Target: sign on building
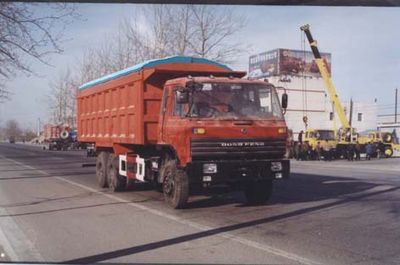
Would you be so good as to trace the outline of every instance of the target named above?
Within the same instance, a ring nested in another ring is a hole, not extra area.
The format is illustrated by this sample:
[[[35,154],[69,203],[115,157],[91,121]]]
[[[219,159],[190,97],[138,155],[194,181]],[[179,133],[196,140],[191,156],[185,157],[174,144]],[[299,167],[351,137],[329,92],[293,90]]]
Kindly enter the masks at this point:
[[[250,56],[249,61],[249,78],[263,78],[280,75],[302,75],[314,77],[321,77],[312,52],[306,51],[286,49],[277,49],[270,51],[261,53],[256,55]],[[331,71],[331,53],[321,53],[322,58],[327,62],[329,74]]]

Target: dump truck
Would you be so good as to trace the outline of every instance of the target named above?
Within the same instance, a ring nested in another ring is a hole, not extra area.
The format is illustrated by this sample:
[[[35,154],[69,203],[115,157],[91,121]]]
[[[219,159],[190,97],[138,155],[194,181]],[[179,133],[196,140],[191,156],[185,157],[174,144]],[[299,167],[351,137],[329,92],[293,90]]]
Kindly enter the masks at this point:
[[[168,205],[174,208],[185,208],[190,192],[197,190],[203,190],[216,185],[227,185],[244,191],[248,202],[257,204],[266,202],[272,193],[273,180],[289,178],[289,161],[285,159],[287,136],[287,128],[282,110],[287,107],[287,95],[282,95],[282,105],[273,85],[265,81],[255,81],[243,79],[247,72],[234,71],[225,65],[206,59],[181,56],[171,57],[147,61],[89,82],[80,86],[77,96],[78,141],[93,145],[96,156],[96,173],[98,184],[103,188],[107,187],[113,192],[125,190],[128,183],[134,185],[140,182],[149,182],[161,189]]]

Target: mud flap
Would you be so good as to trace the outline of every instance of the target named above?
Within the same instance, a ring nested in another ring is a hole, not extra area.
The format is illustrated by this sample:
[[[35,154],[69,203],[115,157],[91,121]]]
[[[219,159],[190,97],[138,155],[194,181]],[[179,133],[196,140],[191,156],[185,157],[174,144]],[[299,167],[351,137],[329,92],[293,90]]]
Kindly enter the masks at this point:
[[[145,160],[138,155],[134,154],[127,154],[123,155],[119,155],[119,174],[128,178],[137,180],[144,181],[145,173]]]

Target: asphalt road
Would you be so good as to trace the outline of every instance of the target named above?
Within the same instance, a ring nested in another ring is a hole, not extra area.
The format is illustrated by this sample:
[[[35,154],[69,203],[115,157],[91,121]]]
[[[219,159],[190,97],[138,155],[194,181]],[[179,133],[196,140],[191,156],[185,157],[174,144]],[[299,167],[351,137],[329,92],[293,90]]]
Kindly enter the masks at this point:
[[[238,192],[191,197],[188,209],[172,210],[165,205],[161,194],[145,185],[138,185],[123,193],[113,193],[97,187],[93,167],[81,167],[82,163],[92,163],[94,159],[85,157],[82,151],[44,151],[35,146],[0,143],[0,261],[91,263],[96,262],[230,263],[293,264],[400,264],[400,158],[354,162],[344,161],[322,162],[317,161],[303,162],[293,161],[291,180],[276,182],[271,202],[262,206],[246,206],[243,195]]]

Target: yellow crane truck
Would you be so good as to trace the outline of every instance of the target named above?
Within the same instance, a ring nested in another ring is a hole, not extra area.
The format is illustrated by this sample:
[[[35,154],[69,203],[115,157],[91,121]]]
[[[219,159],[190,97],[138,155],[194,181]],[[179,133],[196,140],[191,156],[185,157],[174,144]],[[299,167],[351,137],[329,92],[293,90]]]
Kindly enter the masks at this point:
[[[333,105],[334,110],[338,117],[342,126],[341,127],[338,132],[335,139],[336,143],[335,145],[336,151],[338,157],[345,156],[348,144],[355,144],[358,139],[358,135],[355,129],[351,125],[347,117],[342,104],[338,96],[335,86],[334,86],[329,74],[328,67],[325,61],[322,57],[317,46],[317,41],[313,39],[312,35],[310,31],[310,26],[307,24],[299,28],[305,33],[315,59],[316,64],[326,87],[330,100]]]

